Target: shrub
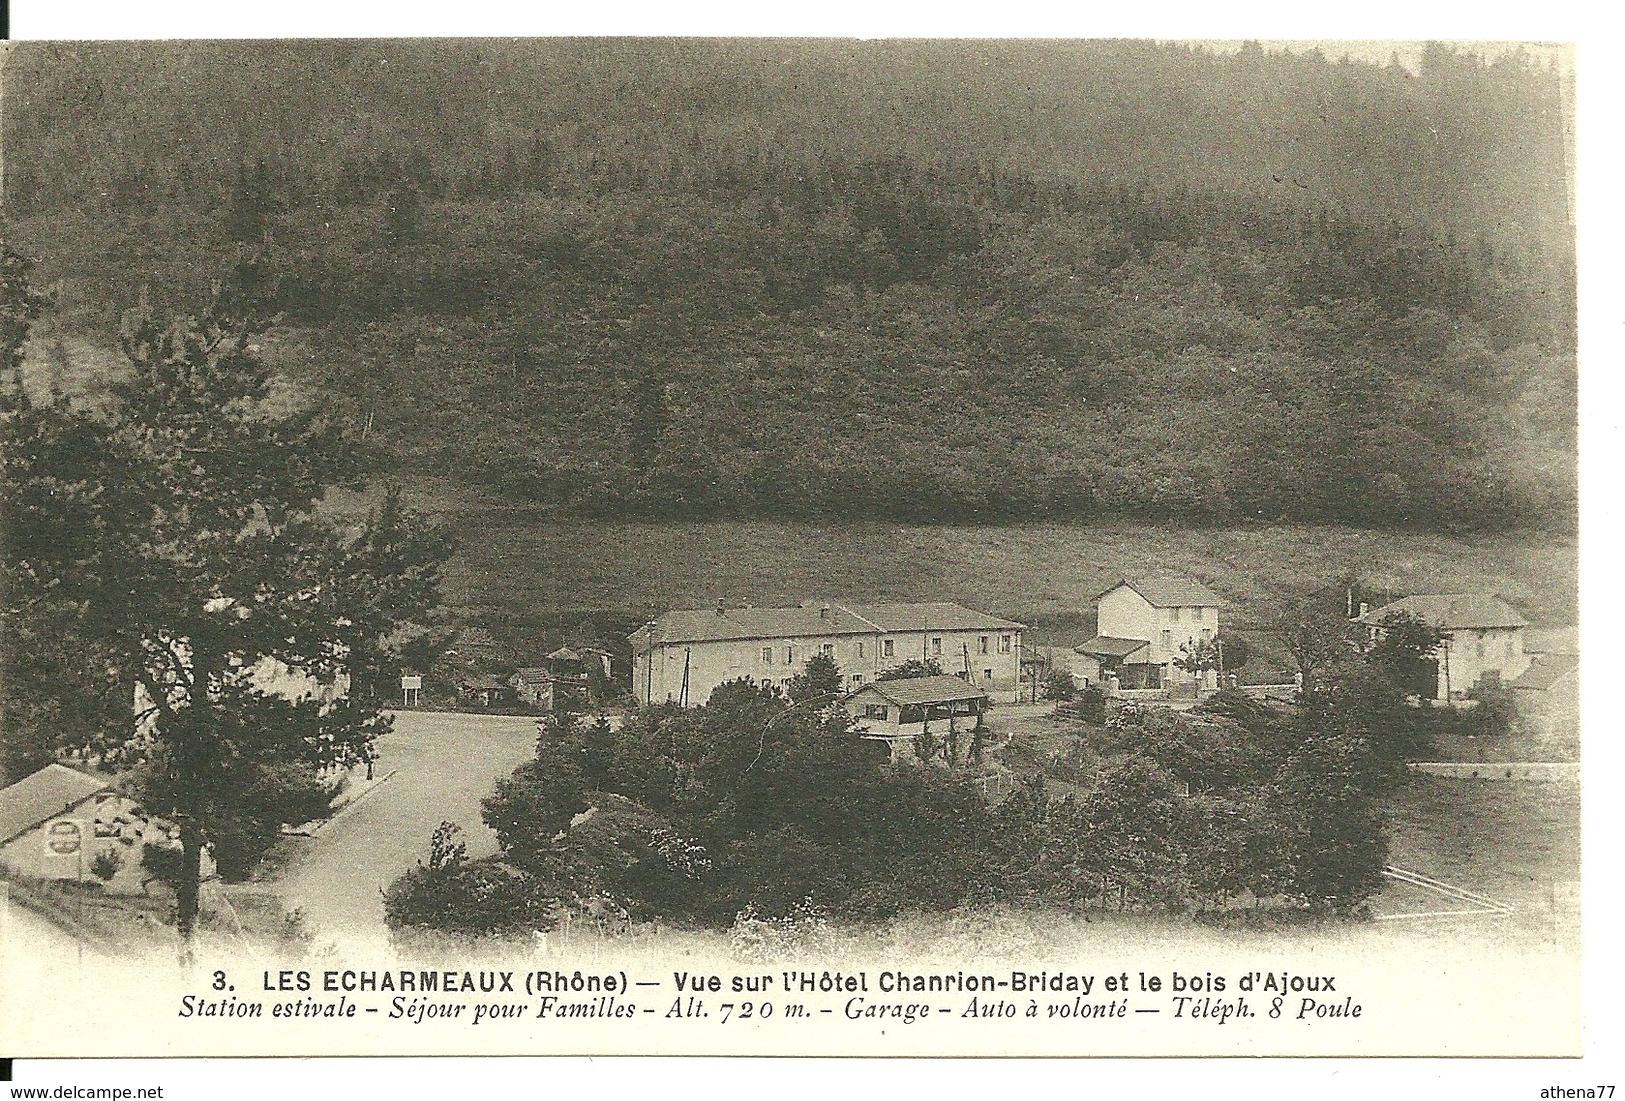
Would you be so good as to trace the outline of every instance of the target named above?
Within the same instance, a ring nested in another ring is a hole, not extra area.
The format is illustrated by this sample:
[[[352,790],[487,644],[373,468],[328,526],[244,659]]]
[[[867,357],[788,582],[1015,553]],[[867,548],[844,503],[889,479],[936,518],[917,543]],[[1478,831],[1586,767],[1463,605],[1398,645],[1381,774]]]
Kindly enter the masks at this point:
[[[1091,685],[1075,693],[1073,701],[1073,712],[1080,720],[1097,725],[1105,724],[1107,695],[1099,686]]]
[[[1518,714],[1516,701],[1512,690],[1498,686],[1482,686],[1471,690],[1468,698],[1478,701],[1479,706],[1462,714],[1461,733],[1474,736],[1500,737],[1511,733],[1517,722]]]
[[[431,837],[429,860],[398,877],[384,893],[385,922],[393,929],[425,927],[466,935],[489,935],[551,930],[556,925],[570,895],[559,877],[515,868],[495,860],[469,861],[465,844],[457,840],[458,826],[443,821]]]
[[[1064,669],[1057,668],[1051,670],[1044,680],[1043,695],[1046,700],[1062,702],[1074,700],[1078,694],[1076,684],[1071,673]]]
[[[95,855],[90,864],[91,871],[99,879],[104,882],[110,881],[122,867],[123,861],[122,855],[115,849],[108,848],[100,851]]]

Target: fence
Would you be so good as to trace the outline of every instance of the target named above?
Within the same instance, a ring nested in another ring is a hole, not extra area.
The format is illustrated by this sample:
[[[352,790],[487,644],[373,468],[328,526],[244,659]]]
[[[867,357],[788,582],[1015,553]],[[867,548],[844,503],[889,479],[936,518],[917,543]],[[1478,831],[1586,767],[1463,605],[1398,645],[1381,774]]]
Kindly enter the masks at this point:
[[[978,775],[973,781],[986,801],[992,804],[997,804],[1010,795],[1015,788],[1011,773],[997,772]]]
[[[1579,763],[1557,762],[1412,762],[1407,767],[1414,773],[1456,779],[1508,780],[1539,782],[1573,782],[1579,780],[1580,768]]]
[[[1295,700],[1301,691],[1301,686],[1295,683],[1276,684],[1246,685],[1239,686],[1239,691],[1250,698],[1257,700],[1268,699],[1287,701]]]

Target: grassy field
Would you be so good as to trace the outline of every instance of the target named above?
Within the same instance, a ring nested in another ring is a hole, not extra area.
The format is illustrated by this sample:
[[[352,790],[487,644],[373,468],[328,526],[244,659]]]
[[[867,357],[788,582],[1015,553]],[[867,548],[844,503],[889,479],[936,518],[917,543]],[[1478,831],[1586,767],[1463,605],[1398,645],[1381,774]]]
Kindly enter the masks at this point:
[[[1578,947],[1581,867],[1580,789],[1575,783],[1463,780],[1417,776],[1394,797],[1390,806],[1391,863],[1470,890],[1512,907],[1513,913],[1504,919],[1472,919],[1466,924],[1482,924],[1489,938]],[[1406,889],[1396,887],[1373,906],[1379,913],[1414,911],[1416,901]],[[1447,899],[1432,899],[1429,907],[1451,909]]]
[[[706,607],[717,601],[771,605],[821,598],[853,600],[950,600],[1028,622],[1038,644],[1074,643],[1094,596],[1123,575],[1177,573],[1201,579],[1224,599],[1223,623],[1244,629],[1262,625],[1283,594],[1352,577],[1397,591],[1465,591],[1495,593],[1517,606],[1538,626],[1565,626],[1577,622],[1577,541],[1569,536],[1524,533],[1467,537],[1301,525],[1263,525],[1223,529],[1182,529],[1120,522],[979,527],[745,521],[648,523],[555,519],[493,500],[449,500],[437,493],[419,499],[453,526],[462,546],[446,577],[446,601],[460,622],[481,624],[519,648],[551,643],[558,630],[593,613],[602,620],[638,622],[671,607]]]

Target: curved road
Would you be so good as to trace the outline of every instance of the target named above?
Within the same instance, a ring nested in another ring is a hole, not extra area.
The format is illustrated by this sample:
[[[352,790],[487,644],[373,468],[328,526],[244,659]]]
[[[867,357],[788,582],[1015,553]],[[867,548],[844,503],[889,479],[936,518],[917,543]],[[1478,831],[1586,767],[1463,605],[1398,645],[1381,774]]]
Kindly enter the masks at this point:
[[[419,712],[399,712],[392,733],[377,741],[379,773],[395,772],[309,838],[293,839],[294,853],[265,885],[281,895],[289,907],[304,910],[307,926],[321,940],[377,940],[384,936],[382,891],[393,879],[427,857],[430,836],[443,819],[458,824],[472,858],[496,852],[495,835],[481,822],[480,802],[493,791],[496,781],[533,755],[536,735],[535,717]]]

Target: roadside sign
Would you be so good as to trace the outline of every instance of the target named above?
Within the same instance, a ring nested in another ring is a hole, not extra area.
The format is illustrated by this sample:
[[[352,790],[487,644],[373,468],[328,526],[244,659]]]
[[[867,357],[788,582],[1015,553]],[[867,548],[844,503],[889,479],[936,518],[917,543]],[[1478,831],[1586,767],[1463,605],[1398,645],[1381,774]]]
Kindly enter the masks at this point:
[[[46,825],[44,837],[46,847],[53,855],[70,856],[80,851],[83,831],[82,825],[75,819],[56,819]]]

